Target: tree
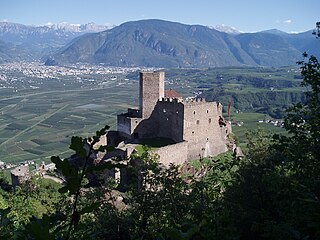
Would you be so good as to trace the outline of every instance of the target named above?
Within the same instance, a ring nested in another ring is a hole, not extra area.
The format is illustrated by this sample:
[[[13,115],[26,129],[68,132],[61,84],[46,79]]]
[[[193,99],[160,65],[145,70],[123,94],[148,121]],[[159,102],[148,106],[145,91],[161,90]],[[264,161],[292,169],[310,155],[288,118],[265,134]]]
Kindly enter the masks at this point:
[[[300,103],[287,110],[288,115],[285,119],[285,129],[289,132],[289,136],[278,136],[274,137],[279,141],[278,150],[282,161],[289,166],[291,166],[292,171],[306,181],[310,181],[309,184],[314,185],[312,188],[317,191],[317,195],[320,196],[320,191],[316,190],[318,185],[320,182],[320,103],[320,65],[316,57],[310,56],[308,60],[299,62],[301,66],[301,73],[303,77],[302,87],[303,85],[306,90],[306,101],[304,105]],[[307,58],[308,56],[305,52],[304,57]]]
[[[320,22],[317,22],[316,24],[316,28],[313,33],[315,35],[318,37],[320,37]]]

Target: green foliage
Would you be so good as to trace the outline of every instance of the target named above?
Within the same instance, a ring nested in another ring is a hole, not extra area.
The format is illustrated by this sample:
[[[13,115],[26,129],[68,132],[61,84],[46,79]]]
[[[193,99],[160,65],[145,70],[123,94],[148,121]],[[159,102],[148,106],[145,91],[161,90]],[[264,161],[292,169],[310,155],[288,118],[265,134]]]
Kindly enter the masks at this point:
[[[315,176],[319,176],[320,170],[319,166],[320,152],[319,153],[320,145],[320,65],[315,57],[311,56],[306,62],[304,61],[300,62],[303,79],[302,85],[306,87],[306,94],[307,98],[305,104],[298,104],[288,110],[288,116],[285,120],[285,127],[291,135],[287,137],[278,137],[279,143],[279,150],[283,153],[281,157],[285,158],[287,163],[291,165],[294,171],[298,174],[304,175],[304,179],[307,176],[312,178],[316,185],[320,183],[320,179]],[[309,57],[306,53],[303,57]]]
[[[58,203],[63,200],[63,196],[58,193],[59,185],[51,180],[39,178],[33,178],[20,186],[16,188],[14,192],[10,191],[5,191],[0,189],[0,216],[1,214],[0,236],[8,239],[16,234],[21,230],[29,223],[33,216],[41,219],[46,214],[50,214],[55,211]]]

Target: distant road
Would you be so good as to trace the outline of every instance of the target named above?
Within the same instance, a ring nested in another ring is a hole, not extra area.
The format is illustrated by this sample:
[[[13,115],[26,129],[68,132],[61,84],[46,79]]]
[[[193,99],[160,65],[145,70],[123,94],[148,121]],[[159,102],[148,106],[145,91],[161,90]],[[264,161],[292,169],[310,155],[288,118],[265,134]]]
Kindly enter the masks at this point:
[[[0,101],[4,101],[14,99],[21,98],[25,98],[31,96],[41,95],[51,93],[57,93],[74,92],[79,92],[88,91],[91,89],[79,89],[77,90],[61,90],[49,91],[37,93],[28,94],[16,96],[9,97],[0,99]],[[99,88],[95,88],[97,89],[93,89],[96,90],[101,89]]]
[[[64,182],[61,178],[56,177],[47,175],[43,175],[42,177],[46,179],[49,179],[61,184]]]

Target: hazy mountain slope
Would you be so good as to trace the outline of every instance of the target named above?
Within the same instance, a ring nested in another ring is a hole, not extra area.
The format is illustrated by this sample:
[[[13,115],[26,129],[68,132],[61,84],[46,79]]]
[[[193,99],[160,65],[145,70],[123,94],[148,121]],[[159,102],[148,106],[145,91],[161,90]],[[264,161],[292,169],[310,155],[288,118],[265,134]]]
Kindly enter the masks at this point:
[[[0,22],[0,40],[4,42],[15,46],[21,49],[26,53],[27,51],[28,58],[23,58],[24,55],[20,56],[13,53],[11,57],[7,56],[6,58],[3,54],[3,60],[5,57],[7,61],[14,60],[25,60],[47,58],[51,54],[71,41],[75,38],[88,32],[92,32],[97,31],[108,28],[108,26],[104,26],[96,25],[92,23],[80,25],[70,24],[59,24],[55,25],[53,24],[46,26],[29,26],[21,24],[6,22]]]
[[[26,60],[30,61],[34,60],[32,54],[30,54],[29,50],[24,48],[25,47],[18,46],[11,43],[7,43],[0,40],[0,63],[10,62],[13,61],[17,61]]]
[[[280,31],[276,29],[273,29],[265,31],[262,32],[266,32],[278,35],[285,39],[295,48],[302,53],[302,52],[306,52],[311,55],[311,54],[317,56],[318,60],[320,57],[320,41],[312,34],[313,30],[308,31],[299,33],[294,33],[290,34]],[[300,58],[302,58],[301,55]]]
[[[62,23],[57,25],[52,24],[38,27],[5,22],[0,22],[0,48],[1,62],[23,60],[28,61],[42,59],[48,65],[61,65],[81,62],[114,66],[182,67],[211,67],[248,65],[275,66],[295,65],[297,61],[302,59],[301,54],[305,51],[320,57],[320,42],[309,32],[297,34],[290,34],[274,29],[256,33],[230,34],[200,25],[187,25],[179,23],[150,19],[152,20],[131,21],[110,29],[110,26],[97,25],[92,23],[83,25]],[[96,33],[87,33],[98,30],[108,29],[108,30]]]
[[[265,32],[240,34],[236,35],[224,33],[210,28],[198,25],[188,25],[160,20],[140,20],[126,23],[107,31],[96,34],[92,34],[79,38],[71,44],[68,48],[58,52],[52,57],[55,64],[64,64],[80,62],[97,63],[102,63],[112,66],[142,66],[165,67],[194,67],[227,66],[247,65],[276,66],[295,65],[297,61],[301,59],[302,48],[309,46],[301,42],[292,40],[295,35],[288,34],[277,30],[270,30]],[[314,36],[310,35],[310,39]]]
[[[295,47],[302,52],[306,52],[310,54],[314,55],[318,57],[319,60],[320,56],[320,40],[318,39],[313,35],[312,36],[312,31],[308,31],[306,32],[295,34],[289,34],[286,36],[288,41]]]
[[[301,59],[301,52],[290,44],[287,40],[279,35],[272,34],[268,33],[259,32],[257,33],[251,33],[241,34],[234,37],[239,41],[241,46],[252,58],[258,65],[267,66],[278,66],[295,65],[298,60]]]
[[[102,63],[117,66],[145,66],[168,67],[188,67],[223,66],[247,64],[255,64],[248,55],[241,49],[239,44],[235,42],[232,36],[200,25],[187,25],[159,20],[141,20],[143,21],[129,22],[125,23],[108,31],[100,33],[101,38],[105,37],[104,45],[96,49],[91,48],[89,53],[85,56],[80,52],[68,53],[68,51],[62,51],[54,56],[55,61],[61,64],[68,63],[73,63],[77,59],[82,62],[84,58],[87,62]],[[83,40],[80,38],[74,42],[71,51],[83,48]],[[85,37],[88,42],[90,38],[95,39],[96,35],[92,34]],[[62,54],[70,56],[67,60]],[[234,56],[235,51],[239,56]],[[236,58],[242,58],[241,62]]]

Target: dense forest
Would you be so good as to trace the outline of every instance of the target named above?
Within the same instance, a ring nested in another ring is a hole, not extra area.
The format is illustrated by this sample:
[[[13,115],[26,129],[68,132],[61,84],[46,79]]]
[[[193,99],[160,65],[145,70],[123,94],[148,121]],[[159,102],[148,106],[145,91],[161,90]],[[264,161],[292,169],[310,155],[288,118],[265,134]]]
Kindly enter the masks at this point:
[[[63,186],[45,179],[34,177],[13,190],[5,177],[0,176],[0,239],[320,239],[320,163],[320,65],[316,58],[305,54],[305,61],[301,61],[302,86],[306,88],[304,102],[296,104],[287,110],[285,122],[286,135],[272,135],[259,129],[247,134],[248,144],[244,159],[236,159],[231,151],[212,159],[204,159],[190,162],[185,172],[177,166],[172,165],[168,168],[161,168],[157,162],[157,156],[152,155],[147,148],[142,154],[134,156],[131,161],[139,161],[138,167],[133,168],[120,162],[114,162],[100,166],[91,163],[90,156],[98,151],[112,151],[112,148],[102,146],[98,149],[93,149],[100,137],[108,130],[107,126],[99,131],[91,138],[72,137],[70,147],[77,154],[79,162],[75,165],[56,156],[51,158],[60,173],[64,175],[66,181]],[[98,172],[114,168],[129,168],[132,180],[124,186],[120,186],[114,179],[100,178]]]

